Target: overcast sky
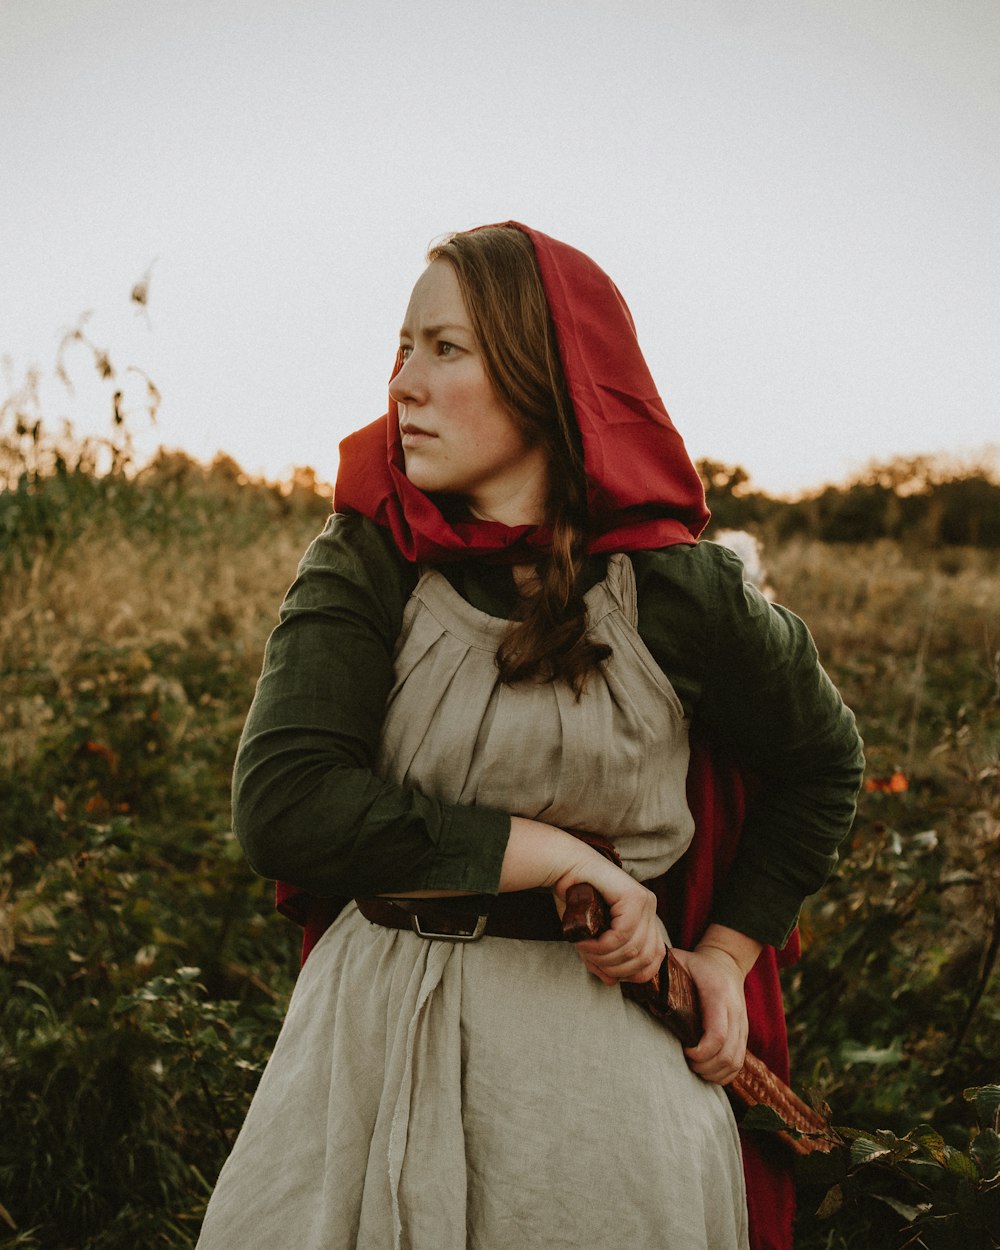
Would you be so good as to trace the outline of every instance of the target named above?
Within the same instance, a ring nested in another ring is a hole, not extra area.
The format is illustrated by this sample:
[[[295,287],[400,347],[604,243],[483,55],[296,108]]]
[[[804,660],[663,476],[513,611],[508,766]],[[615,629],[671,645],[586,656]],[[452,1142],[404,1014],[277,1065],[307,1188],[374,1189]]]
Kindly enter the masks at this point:
[[[30,363],[51,367],[62,330],[91,308],[90,333],[117,361],[146,369],[164,395],[155,441],[207,458],[220,448],[272,478],[305,463],[332,479],[340,437],[381,414],[400,321],[427,244],[444,231],[515,217],[582,248],[611,274],[630,303],[653,376],[692,454],[742,464],[761,488],[784,492],[842,480],[869,459],[923,451],[965,454],[1000,440],[1000,68],[1000,4],[995,0],[506,0],[0,0],[0,347],[15,383]],[[110,399],[90,386],[91,368],[80,351],[68,358],[79,384],[75,402],[53,385],[45,407],[88,428],[104,423]],[[136,314],[128,293],[152,263],[148,320]]]

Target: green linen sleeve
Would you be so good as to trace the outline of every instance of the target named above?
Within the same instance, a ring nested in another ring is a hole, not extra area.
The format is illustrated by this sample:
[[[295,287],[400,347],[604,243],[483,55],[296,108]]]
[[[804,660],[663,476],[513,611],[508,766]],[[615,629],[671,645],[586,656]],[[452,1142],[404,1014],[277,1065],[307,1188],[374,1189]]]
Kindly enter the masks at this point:
[[[263,668],[238,750],[233,781],[233,825],[251,866],[263,876],[279,879],[318,895],[349,897],[382,892],[432,889],[495,894],[510,828],[510,815],[485,808],[447,804],[377,776],[373,769],[385,703],[393,682],[393,650],[417,571],[397,554],[388,535],[363,517],[334,515],[304,556],[267,645]]]
[[[713,543],[682,549],[665,565],[671,575],[655,589],[668,600],[663,623],[652,630],[651,649],[678,688],[679,695],[712,740],[724,746],[753,771],[760,783],[747,814],[732,872],[714,900],[711,919],[771,945],[783,946],[794,926],[803,899],[821,887],[836,866],[839,846],[850,831],[864,768],[863,748],[853,717],[821,665],[806,625],[787,609],[771,604],[753,587],[744,583],[739,559]]]
[[[712,919],[777,947],[786,943],[804,898],[819,889],[836,867],[839,846],[850,831],[864,768],[863,746],[853,718],[822,666],[806,625],[789,610],[772,604],[743,580],[740,562],[725,551],[718,563],[718,584],[700,713],[711,733],[749,763],[760,780],[761,790],[750,805],[733,868],[714,904]]]

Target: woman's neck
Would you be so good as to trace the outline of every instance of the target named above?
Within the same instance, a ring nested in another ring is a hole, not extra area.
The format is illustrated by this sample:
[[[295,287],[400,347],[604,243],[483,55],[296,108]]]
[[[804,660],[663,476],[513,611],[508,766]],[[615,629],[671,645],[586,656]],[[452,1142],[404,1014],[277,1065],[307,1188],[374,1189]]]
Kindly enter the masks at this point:
[[[549,495],[549,478],[547,461],[540,456],[536,462],[513,483],[507,481],[498,489],[499,484],[467,497],[466,504],[469,511],[474,517],[481,520],[500,523],[510,527],[529,525],[540,525],[545,522]]]

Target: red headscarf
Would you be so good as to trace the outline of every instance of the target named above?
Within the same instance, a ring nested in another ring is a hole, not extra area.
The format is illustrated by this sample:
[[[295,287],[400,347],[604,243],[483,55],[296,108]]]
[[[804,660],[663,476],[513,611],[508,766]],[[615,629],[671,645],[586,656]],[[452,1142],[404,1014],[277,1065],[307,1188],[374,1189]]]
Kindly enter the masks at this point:
[[[631,315],[615,284],[592,260],[578,250],[514,221],[503,225],[523,231],[532,242],[555,329],[561,359],[582,440],[588,485],[589,549],[590,553],[647,549],[695,541],[709,519],[701,481],[663,405],[638,344]],[[505,525],[474,519],[449,523],[431,500],[405,477],[396,403],[390,398],[388,414],[343,440],[334,503],[336,511],[361,513],[390,530],[402,555],[411,561],[431,563],[464,556],[500,554],[516,546],[536,550],[548,544],[546,527]]]

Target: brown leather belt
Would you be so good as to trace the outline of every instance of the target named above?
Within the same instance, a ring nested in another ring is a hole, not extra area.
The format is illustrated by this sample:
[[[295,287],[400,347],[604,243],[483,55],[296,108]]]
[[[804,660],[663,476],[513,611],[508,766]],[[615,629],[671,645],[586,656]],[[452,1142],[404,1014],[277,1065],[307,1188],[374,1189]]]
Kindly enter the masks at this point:
[[[562,927],[550,893],[526,891],[491,896],[484,895],[426,899],[371,897],[355,899],[359,910],[368,921],[387,927],[409,930],[426,939],[467,942],[486,936],[538,941],[564,941]]]

